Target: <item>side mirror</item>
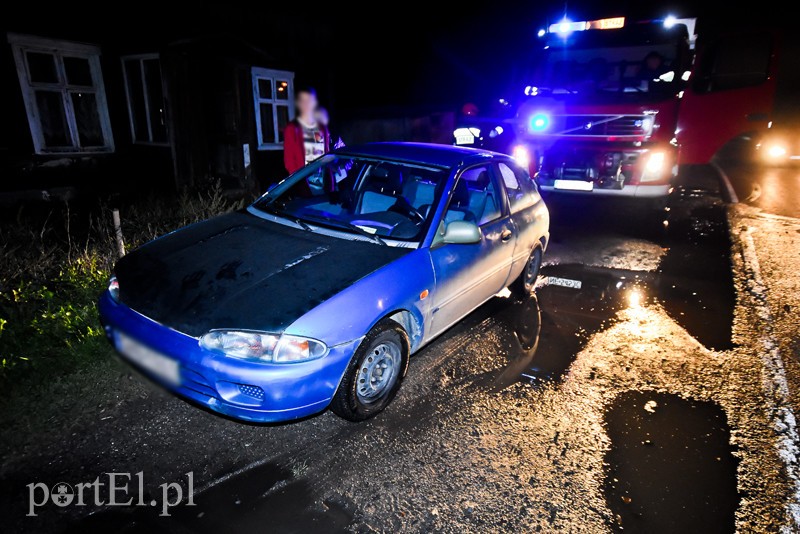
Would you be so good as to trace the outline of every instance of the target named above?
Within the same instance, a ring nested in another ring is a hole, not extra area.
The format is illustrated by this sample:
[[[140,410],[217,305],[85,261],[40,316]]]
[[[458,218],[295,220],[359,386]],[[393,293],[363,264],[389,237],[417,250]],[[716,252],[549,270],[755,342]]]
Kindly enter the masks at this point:
[[[448,223],[442,236],[441,242],[449,244],[474,244],[480,242],[482,236],[481,231],[475,223],[467,221],[459,220]]]

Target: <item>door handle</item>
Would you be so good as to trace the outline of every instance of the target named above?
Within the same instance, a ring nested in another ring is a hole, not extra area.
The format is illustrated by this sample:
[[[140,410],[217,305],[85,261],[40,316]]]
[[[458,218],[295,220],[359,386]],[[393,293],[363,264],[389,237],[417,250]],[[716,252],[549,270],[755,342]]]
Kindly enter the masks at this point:
[[[501,233],[500,237],[503,242],[507,242],[511,239],[513,235],[512,231],[508,229],[504,229]]]

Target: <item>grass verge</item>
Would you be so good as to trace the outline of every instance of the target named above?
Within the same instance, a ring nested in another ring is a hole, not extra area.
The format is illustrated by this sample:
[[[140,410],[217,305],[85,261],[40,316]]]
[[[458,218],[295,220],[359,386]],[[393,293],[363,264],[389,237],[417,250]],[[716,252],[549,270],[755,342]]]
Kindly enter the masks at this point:
[[[108,354],[108,347],[97,315],[96,300],[106,286],[117,257],[111,211],[107,206],[97,205],[78,213],[71,211],[68,204],[38,215],[28,214],[21,209],[16,219],[0,226],[0,386],[16,390],[21,387],[26,390],[38,383],[92,364]],[[240,207],[240,203],[227,201],[218,186],[209,192],[200,194],[185,193],[176,199],[148,199],[120,207],[123,234],[129,249],[185,225]]]

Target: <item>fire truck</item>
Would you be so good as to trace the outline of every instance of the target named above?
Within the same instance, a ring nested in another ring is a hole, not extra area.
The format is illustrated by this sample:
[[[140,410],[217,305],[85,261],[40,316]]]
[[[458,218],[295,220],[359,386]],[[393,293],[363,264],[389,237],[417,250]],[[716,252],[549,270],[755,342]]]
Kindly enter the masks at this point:
[[[771,125],[772,106],[775,90],[775,34],[756,31],[732,34],[717,32],[696,38],[696,20],[675,18],[629,23],[622,17],[588,21],[561,21],[539,31],[538,49],[515,104],[499,99],[506,116],[494,113],[482,118],[475,109],[465,107],[463,119],[454,133],[455,144],[490,148],[512,154],[521,165],[527,166],[542,190],[559,193],[633,197],[659,204],[665,201],[680,167],[711,163],[722,148],[737,139],[758,139]]]

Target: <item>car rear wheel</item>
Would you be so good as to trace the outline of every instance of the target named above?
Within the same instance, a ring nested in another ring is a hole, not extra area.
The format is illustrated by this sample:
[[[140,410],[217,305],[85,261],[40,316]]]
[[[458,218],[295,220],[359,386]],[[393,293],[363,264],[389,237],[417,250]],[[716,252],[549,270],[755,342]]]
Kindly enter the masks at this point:
[[[386,319],[377,324],[367,335],[361,343],[348,367],[331,404],[331,410],[339,416],[351,421],[363,421],[379,413],[389,404],[396,394],[406,373],[408,365],[410,346],[407,334],[400,325],[390,319]]]
[[[536,246],[529,257],[523,271],[517,280],[512,284],[511,289],[518,297],[523,298],[533,293],[541,268],[543,256],[542,247]]]

